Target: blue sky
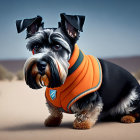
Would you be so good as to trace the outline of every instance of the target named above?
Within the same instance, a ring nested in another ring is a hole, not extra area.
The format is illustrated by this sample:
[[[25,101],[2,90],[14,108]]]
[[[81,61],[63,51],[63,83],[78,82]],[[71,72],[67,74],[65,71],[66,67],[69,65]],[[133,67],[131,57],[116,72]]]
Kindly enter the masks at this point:
[[[76,14],[85,15],[86,17],[85,23],[83,28],[84,32],[81,33],[81,36],[78,42],[79,47],[87,54],[94,55],[98,57],[115,57],[122,56],[120,57],[129,56],[140,55],[140,0],[67,0],[7,0],[1,0],[0,3],[0,59],[25,59],[29,57],[31,53],[27,51],[26,47],[25,32],[21,33],[22,34],[17,34],[16,30],[15,21],[18,19],[31,18],[37,15],[41,15],[45,23],[45,27],[57,27],[58,23],[60,20],[60,13],[64,12],[68,14]]]

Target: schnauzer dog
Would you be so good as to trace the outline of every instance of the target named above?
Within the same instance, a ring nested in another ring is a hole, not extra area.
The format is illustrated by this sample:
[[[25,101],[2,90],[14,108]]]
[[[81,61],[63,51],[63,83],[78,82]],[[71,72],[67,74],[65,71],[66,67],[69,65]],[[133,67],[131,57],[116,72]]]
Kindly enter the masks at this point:
[[[42,21],[42,17],[38,16],[31,19],[17,20],[16,23],[18,34],[27,28],[27,37],[28,41],[26,46],[29,51],[32,51],[33,55],[26,61],[24,68],[25,76],[25,80],[28,86],[33,89],[39,89],[46,86],[46,90],[45,95],[50,113],[50,115],[45,121],[45,126],[59,126],[62,120],[63,116],[62,112],[71,113],[75,113],[76,118],[72,126],[76,129],[88,129],[92,127],[98,120],[102,120],[104,118],[118,120],[124,123],[133,123],[138,121],[140,117],[140,86],[136,79],[127,71],[120,67],[114,64],[98,58],[89,55],[85,55],[78,47],[76,43],[79,38],[80,32],[84,31],[83,30],[83,25],[85,20],[85,16],[77,15],[67,15],[64,13],[60,13],[61,20],[58,24],[58,28],[44,28],[44,25]]]

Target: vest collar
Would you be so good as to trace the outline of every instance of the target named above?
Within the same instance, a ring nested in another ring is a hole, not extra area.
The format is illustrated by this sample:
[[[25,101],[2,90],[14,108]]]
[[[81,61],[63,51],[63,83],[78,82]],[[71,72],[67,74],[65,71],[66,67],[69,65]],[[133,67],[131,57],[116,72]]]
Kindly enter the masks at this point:
[[[82,62],[84,57],[83,53],[82,53],[80,49],[79,51],[78,45],[77,47],[77,43],[74,47],[74,50],[72,55],[69,61],[70,66],[68,70],[68,76],[70,76],[79,66]]]

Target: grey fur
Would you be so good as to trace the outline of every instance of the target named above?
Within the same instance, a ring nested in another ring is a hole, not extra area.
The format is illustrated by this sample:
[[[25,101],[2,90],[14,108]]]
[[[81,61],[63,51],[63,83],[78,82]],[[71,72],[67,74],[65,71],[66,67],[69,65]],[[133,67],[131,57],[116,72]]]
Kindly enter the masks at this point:
[[[59,73],[61,76],[61,83],[62,85],[65,81],[68,73],[69,64],[68,62],[69,60],[71,55],[71,51],[70,46],[65,39],[61,32],[62,32],[61,29],[57,28],[59,29],[48,29],[40,30],[34,34],[34,35],[29,38],[26,46],[28,50],[32,51],[34,48],[35,54],[36,55],[31,56],[25,63],[24,67],[24,71],[25,75],[30,71],[32,65],[33,65],[39,61],[43,61],[42,60],[47,58],[48,57],[52,60],[55,65],[55,66],[58,70],[58,66],[60,69],[60,73]],[[55,47],[55,44],[61,45],[62,46],[62,50],[60,51],[55,51],[53,48],[54,45]],[[36,47],[38,51],[35,50],[35,46]]]
[[[134,105],[132,108],[131,104],[138,99],[138,93],[137,93],[135,88],[129,93],[130,94],[121,101],[114,107],[109,111],[111,115],[122,114],[128,114],[134,110],[135,110],[135,109]]]
[[[44,29],[46,30],[39,31],[34,35],[28,39],[27,46],[26,44],[27,50],[28,48],[31,52],[33,48],[34,43],[35,44],[42,44],[43,42],[47,44],[48,43],[50,44],[55,41],[56,42],[60,44],[71,54],[71,50],[69,44],[66,42],[64,37],[61,33],[61,29],[53,30],[55,29]]]

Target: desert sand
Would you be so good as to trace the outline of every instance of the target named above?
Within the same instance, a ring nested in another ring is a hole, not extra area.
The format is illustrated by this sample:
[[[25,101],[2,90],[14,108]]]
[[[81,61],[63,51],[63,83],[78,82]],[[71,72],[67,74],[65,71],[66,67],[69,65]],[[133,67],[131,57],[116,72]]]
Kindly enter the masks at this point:
[[[64,114],[64,118],[62,123],[60,127],[46,127],[43,125],[44,121],[49,114],[48,109],[47,111],[46,103],[44,95],[45,91],[45,88],[44,88],[40,90],[33,90],[28,87],[25,83],[24,81],[11,81],[13,82],[3,81],[5,82],[0,82],[0,140],[56,140],[77,140],[75,139],[82,140],[105,140],[103,139],[110,140],[139,140],[140,138],[140,123],[128,124],[124,124],[116,122],[105,122],[97,123],[92,129],[86,130],[76,130],[72,128],[72,124],[74,119],[74,115],[66,114]]]

